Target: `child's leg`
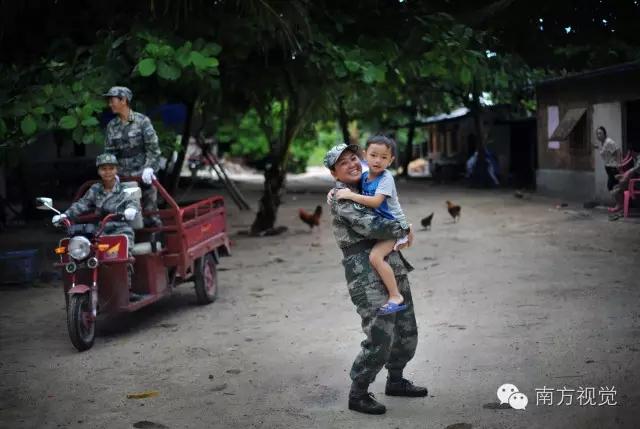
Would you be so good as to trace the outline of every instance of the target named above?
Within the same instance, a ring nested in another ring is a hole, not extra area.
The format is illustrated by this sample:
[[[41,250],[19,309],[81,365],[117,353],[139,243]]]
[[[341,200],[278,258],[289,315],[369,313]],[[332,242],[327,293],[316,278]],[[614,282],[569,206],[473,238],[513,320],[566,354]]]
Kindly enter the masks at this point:
[[[381,278],[389,294],[389,300],[397,304],[403,303],[404,299],[400,293],[397,284],[393,270],[389,264],[384,259],[388,254],[392,252],[395,244],[395,240],[387,240],[385,241],[378,241],[373,247],[370,253],[369,258],[371,264]]]

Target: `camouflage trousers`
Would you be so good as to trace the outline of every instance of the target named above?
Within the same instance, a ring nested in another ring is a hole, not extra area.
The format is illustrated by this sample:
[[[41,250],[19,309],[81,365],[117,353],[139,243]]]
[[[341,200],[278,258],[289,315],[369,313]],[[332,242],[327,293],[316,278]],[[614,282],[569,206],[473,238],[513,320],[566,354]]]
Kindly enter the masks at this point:
[[[140,185],[142,193],[141,198],[141,203],[143,212],[154,212],[158,210],[158,205],[157,198],[158,193],[156,188],[152,185],[141,183]],[[145,226],[154,227],[163,226],[159,215],[152,215],[144,219],[145,223]]]
[[[365,285],[361,284],[351,285],[349,290],[352,301],[357,306],[357,311],[361,318],[362,329],[366,337],[361,344],[362,349],[353,363],[350,374],[351,379],[360,385],[371,384],[383,366],[390,370],[402,371],[406,365],[414,356],[418,340],[416,322],[409,281],[407,275],[396,276],[399,289],[404,298],[404,302],[408,307],[404,310],[393,314],[381,316],[376,314],[377,309],[387,301],[387,292],[381,281]]]

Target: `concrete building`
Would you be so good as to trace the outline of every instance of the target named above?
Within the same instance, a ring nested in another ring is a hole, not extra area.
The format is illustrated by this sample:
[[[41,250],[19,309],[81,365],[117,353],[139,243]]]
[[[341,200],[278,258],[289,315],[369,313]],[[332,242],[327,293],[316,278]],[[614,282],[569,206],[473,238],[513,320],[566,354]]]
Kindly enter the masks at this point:
[[[640,62],[632,62],[544,81],[537,85],[538,169],[536,173],[536,185],[540,192],[567,198],[607,203],[611,200],[606,186],[607,178],[603,162],[594,146],[597,142],[594,130],[603,125],[612,139],[621,144],[625,155],[628,150],[640,151]]]

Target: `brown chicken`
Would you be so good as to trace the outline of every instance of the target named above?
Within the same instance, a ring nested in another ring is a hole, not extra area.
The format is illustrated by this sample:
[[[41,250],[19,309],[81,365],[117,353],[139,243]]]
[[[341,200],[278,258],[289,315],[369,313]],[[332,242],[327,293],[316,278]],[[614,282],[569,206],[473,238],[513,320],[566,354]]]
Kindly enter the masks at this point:
[[[319,226],[321,214],[322,214],[322,208],[319,204],[313,213],[310,213],[300,207],[299,212],[299,216],[302,221],[308,225],[311,229],[315,226]]]
[[[449,201],[446,201],[447,209],[449,213],[452,217],[455,223],[461,216],[461,207],[458,205],[456,205]]]

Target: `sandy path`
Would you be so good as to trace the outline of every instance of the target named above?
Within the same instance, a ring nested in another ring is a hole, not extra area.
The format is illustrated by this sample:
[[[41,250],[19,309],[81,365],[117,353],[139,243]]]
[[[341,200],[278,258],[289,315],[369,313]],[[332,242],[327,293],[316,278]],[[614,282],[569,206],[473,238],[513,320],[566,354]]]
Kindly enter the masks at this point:
[[[385,373],[381,373],[372,389],[389,410],[383,417],[364,416],[347,411],[348,370],[362,338],[358,319],[347,296],[340,260],[326,215],[319,230],[311,232],[297,220],[297,207],[312,208],[324,198],[320,193],[288,194],[278,223],[289,226],[288,233],[276,238],[248,238],[233,233],[234,254],[219,265],[220,298],[206,307],[195,306],[193,288],[183,284],[171,298],[122,319],[103,321],[94,348],[78,354],[67,339],[63,298],[59,285],[28,289],[0,288],[0,428],[129,428],[138,421],[138,427],[175,428],[318,427],[443,428],[456,423],[470,423],[473,428],[560,427],[567,428],[638,427],[640,359],[640,237],[637,223],[608,222],[603,213],[553,209],[553,201],[535,197],[531,200],[517,200],[509,193],[435,187],[427,183],[411,183],[400,186],[401,201],[409,217],[417,222],[426,213],[436,211],[432,232],[419,232],[417,245],[405,254],[416,266],[411,278],[420,332],[418,351],[406,372],[411,379],[429,386],[431,397],[423,399],[388,398],[383,394]],[[618,406],[536,406],[535,387],[563,388],[616,386]],[[494,410],[497,386],[512,381],[530,398],[527,411]],[[463,205],[462,222],[450,224],[443,203],[449,198]],[[229,209],[233,232],[250,224],[254,215]],[[126,399],[126,393],[157,389],[159,397],[141,400]],[[252,203],[258,195],[248,190]]]

